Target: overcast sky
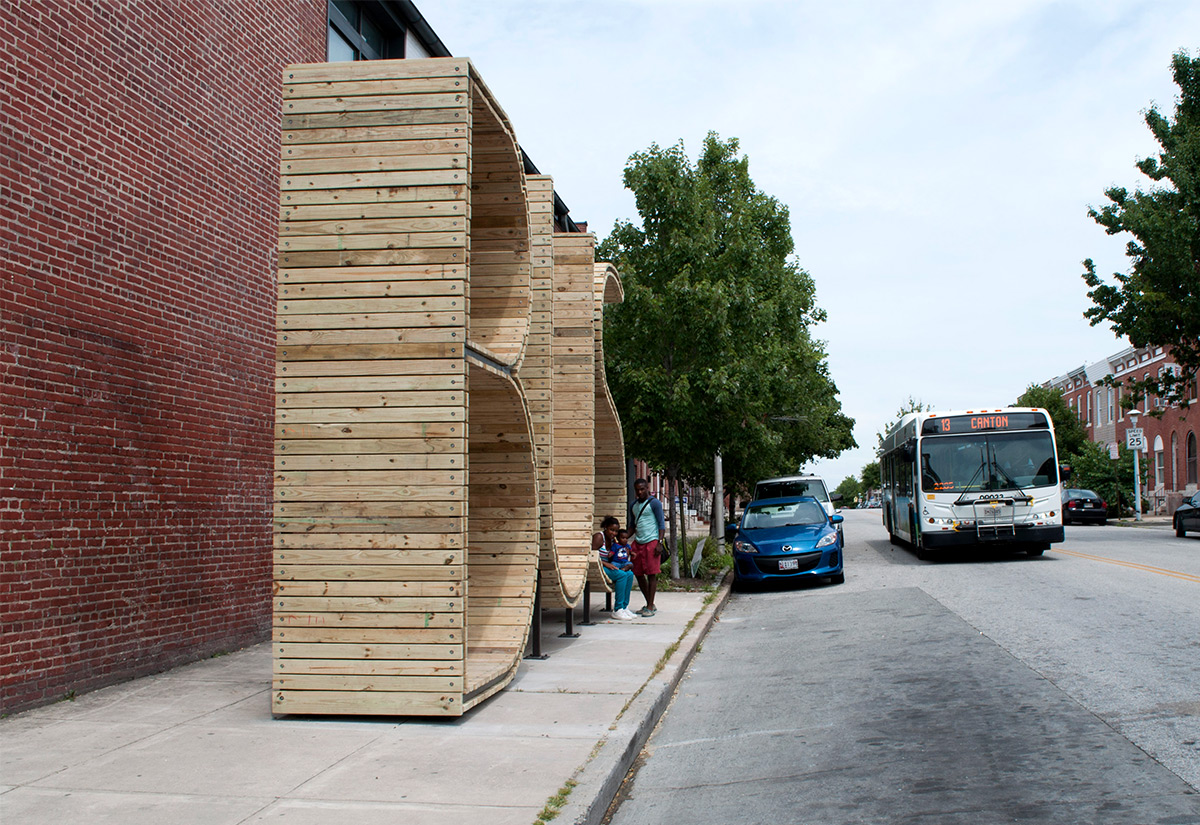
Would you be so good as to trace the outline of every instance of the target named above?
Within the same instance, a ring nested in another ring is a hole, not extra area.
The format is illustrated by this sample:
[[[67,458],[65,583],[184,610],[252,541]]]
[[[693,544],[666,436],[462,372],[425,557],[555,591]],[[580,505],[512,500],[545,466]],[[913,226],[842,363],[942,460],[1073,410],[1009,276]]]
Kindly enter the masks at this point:
[[[470,58],[511,119],[519,141],[579,220],[603,240],[618,219],[638,220],[633,200],[620,178],[632,153],[681,141],[694,159],[708,130],[739,139],[757,187],[790,207],[797,262],[813,276],[828,322],[816,328],[860,448],[810,465],[834,486],[873,459],[877,433],[910,396],[942,410],[1007,406],[1026,388],[1127,346],[1104,327],[1092,328],[1081,314],[1089,307],[1080,261],[1092,256],[1103,274],[1125,269],[1124,240],[1108,237],[1085,213],[1110,185],[1148,186],[1133,164],[1158,148],[1141,118],[1151,103],[1170,115],[1177,91],[1169,71],[1173,52],[1200,47],[1200,3],[1186,0],[884,2],[660,0],[609,0],[605,3],[419,0],[418,7],[453,54]]]

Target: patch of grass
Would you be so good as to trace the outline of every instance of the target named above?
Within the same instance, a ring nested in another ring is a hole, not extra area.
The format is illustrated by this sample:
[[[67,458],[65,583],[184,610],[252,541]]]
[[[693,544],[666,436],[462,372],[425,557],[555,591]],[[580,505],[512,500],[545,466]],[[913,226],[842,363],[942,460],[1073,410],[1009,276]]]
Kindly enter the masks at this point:
[[[570,778],[560,789],[557,793],[550,797],[536,819],[533,825],[545,825],[557,817],[566,803],[571,793],[578,783]]]

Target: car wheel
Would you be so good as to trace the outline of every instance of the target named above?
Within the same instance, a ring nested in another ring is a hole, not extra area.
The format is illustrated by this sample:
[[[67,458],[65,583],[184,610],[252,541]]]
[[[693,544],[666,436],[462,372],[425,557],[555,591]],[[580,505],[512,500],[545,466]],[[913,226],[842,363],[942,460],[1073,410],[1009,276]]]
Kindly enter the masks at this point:
[[[843,584],[845,581],[845,577],[844,572],[830,577],[831,584]]]
[[[1181,538],[1186,537],[1186,531],[1183,525],[1182,519],[1176,518],[1175,523],[1175,536]]]

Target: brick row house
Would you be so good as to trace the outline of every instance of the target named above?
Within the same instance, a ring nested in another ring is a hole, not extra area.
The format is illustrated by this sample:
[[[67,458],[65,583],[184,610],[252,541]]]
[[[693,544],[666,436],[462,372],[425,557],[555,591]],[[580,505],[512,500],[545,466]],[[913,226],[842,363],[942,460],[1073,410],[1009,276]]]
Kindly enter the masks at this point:
[[[1144,431],[1146,445],[1140,458],[1148,484],[1143,494],[1153,513],[1168,514],[1197,489],[1200,460],[1197,453],[1197,440],[1200,436],[1200,404],[1195,403],[1199,388],[1194,380],[1188,389],[1187,396],[1193,403],[1185,407],[1164,404],[1161,399],[1149,395],[1138,407],[1137,426]],[[1084,425],[1092,441],[1103,446],[1113,454],[1126,443],[1126,430],[1133,425],[1132,418],[1122,404],[1122,387],[1101,383],[1110,376],[1117,380],[1138,380],[1160,375],[1165,371],[1178,369],[1168,350],[1161,347],[1129,347],[1095,363],[1086,364],[1046,382],[1044,386],[1059,389],[1068,405]]]

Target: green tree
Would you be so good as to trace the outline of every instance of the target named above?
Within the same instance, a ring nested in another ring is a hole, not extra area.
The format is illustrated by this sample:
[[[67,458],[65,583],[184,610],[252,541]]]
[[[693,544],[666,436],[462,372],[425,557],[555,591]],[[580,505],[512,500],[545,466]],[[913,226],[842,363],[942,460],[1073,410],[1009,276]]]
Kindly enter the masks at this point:
[[[1115,460],[1110,457],[1109,451],[1100,445],[1088,441],[1079,452],[1071,458],[1071,478],[1063,485],[1072,488],[1088,489],[1097,493],[1108,504],[1110,516],[1120,516],[1133,508],[1134,473],[1132,452],[1121,446],[1119,453],[1119,458]]]
[[[847,476],[837,487],[836,492],[844,496],[840,506],[849,507],[856,507],[861,497],[863,491],[859,480],[852,476]]]
[[[1137,404],[1149,393],[1187,406],[1187,391],[1200,369],[1200,58],[1191,59],[1185,50],[1175,54],[1172,61],[1173,77],[1180,91],[1172,121],[1153,106],[1145,113],[1145,122],[1162,149],[1158,156],[1140,160],[1135,166],[1152,181],[1166,185],[1130,193],[1123,187],[1111,187],[1104,193],[1110,202],[1101,209],[1090,208],[1088,214],[1111,235],[1127,233],[1132,237],[1125,250],[1131,264],[1127,273],[1113,273],[1116,286],[1102,282],[1091,259],[1084,260],[1084,278],[1094,305],[1084,313],[1093,325],[1108,321],[1116,333],[1127,337],[1134,346],[1169,346],[1181,373],[1165,372],[1159,376],[1125,382],[1130,391],[1123,400],[1128,406]]]
[[[916,412],[929,412],[933,410],[932,406],[926,404],[922,401],[910,396],[898,410],[893,419],[886,424],[881,432],[877,432],[877,438],[878,446],[882,447],[885,436],[892,428],[896,426],[905,415]]]
[[[862,487],[864,491],[877,490],[881,487],[881,473],[879,461],[875,461],[868,464],[863,467],[860,475]]]
[[[1086,444],[1090,443],[1086,430],[1075,412],[1065,401],[1060,390],[1031,384],[1016,400],[1012,406],[1021,407],[1033,407],[1045,409],[1051,417],[1054,426],[1056,442],[1061,462],[1068,462],[1070,457],[1078,455]]]
[[[811,336],[810,328],[826,318],[816,305],[813,279],[795,262],[788,209],[756,188],[750,176],[748,157],[738,155],[738,141],[709,134],[694,166],[681,143],[665,149],[656,145],[632,156],[624,171],[624,183],[634,194],[641,225],[619,220],[597,255],[618,265],[625,289],[625,302],[606,307],[606,372],[623,424],[627,452],[665,470],[669,479],[711,483],[713,454],[721,451],[729,488],[744,491],[759,477],[793,470],[815,457],[833,457],[854,444],[851,419],[842,414],[822,343]]]

